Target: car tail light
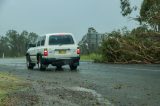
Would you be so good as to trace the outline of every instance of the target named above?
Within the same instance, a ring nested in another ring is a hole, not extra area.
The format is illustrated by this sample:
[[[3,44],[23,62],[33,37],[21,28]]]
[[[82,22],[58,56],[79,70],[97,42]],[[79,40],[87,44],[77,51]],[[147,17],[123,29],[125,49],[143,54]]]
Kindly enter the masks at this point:
[[[46,49],[44,49],[44,56],[48,56],[48,50]]]
[[[80,54],[80,50],[81,49],[77,48],[77,54]]]

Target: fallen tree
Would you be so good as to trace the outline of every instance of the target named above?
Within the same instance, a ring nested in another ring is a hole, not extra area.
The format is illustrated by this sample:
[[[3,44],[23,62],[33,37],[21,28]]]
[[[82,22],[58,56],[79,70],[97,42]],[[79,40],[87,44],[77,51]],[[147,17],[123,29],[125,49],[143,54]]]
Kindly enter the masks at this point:
[[[107,37],[103,40],[101,50],[103,58],[103,62],[121,63],[160,63],[160,33],[150,32],[152,31],[146,32],[136,33],[132,32],[128,34],[130,35],[125,35],[120,32],[113,31],[112,33],[109,33]]]

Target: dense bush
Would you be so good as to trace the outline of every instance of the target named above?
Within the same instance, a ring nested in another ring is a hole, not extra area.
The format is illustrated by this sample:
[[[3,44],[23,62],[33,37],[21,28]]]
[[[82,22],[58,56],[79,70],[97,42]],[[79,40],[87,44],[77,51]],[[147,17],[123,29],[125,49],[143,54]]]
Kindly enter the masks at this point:
[[[102,53],[103,58],[105,62],[112,62],[117,63],[115,62],[130,63],[160,63],[160,35],[159,33],[155,33],[151,31],[147,30],[140,30],[140,28],[136,28],[138,29],[135,29],[127,35],[124,33],[119,32],[121,31],[114,31],[108,34],[107,36],[102,43],[101,51]]]

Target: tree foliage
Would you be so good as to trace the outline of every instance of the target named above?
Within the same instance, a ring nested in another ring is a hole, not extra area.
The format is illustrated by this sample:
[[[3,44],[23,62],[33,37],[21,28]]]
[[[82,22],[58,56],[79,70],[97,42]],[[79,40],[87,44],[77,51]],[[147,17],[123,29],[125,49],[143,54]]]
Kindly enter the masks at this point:
[[[129,16],[127,15],[131,14],[132,11],[129,0],[120,0],[121,4],[121,8],[120,6],[121,10],[121,12],[123,16]]]
[[[150,27],[154,29],[156,31],[160,31],[160,10],[159,12],[160,8],[160,0],[143,0],[142,4],[140,8],[140,10],[139,17],[133,18],[141,23],[139,24],[143,24],[142,23],[150,25]],[[121,12],[123,16],[127,16],[131,14],[134,9],[134,7],[131,7],[130,1],[128,0],[120,0],[121,4]]]
[[[6,56],[12,56],[10,57],[16,56],[14,57],[20,56],[24,56],[27,48],[27,44],[35,42],[36,38],[37,40],[38,35],[36,33],[24,31],[21,33],[19,33],[15,30],[11,30],[7,31],[7,32],[5,36],[1,36],[0,39],[0,56],[1,58],[3,54]]]
[[[155,31],[160,31],[160,0],[144,0],[141,7],[140,14],[142,21],[147,23],[151,25],[152,29],[153,27]]]

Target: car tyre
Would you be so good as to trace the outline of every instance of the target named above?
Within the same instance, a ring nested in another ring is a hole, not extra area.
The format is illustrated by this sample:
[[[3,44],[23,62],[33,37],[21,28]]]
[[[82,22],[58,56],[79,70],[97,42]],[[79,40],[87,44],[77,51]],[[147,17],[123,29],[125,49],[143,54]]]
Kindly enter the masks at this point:
[[[26,64],[28,69],[32,70],[34,68],[35,64],[33,63],[31,63],[30,56],[28,54],[26,57]]]
[[[61,65],[57,65],[56,68],[58,69],[62,69],[62,66]]]
[[[72,65],[74,64],[70,65],[70,69],[73,70],[77,70],[77,65]]]
[[[42,58],[43,57],[39,56],[38,59],[37,65],[38,63],[38,69],[42,71],[45,71],[46,69],[46,65],[42,64]]]

